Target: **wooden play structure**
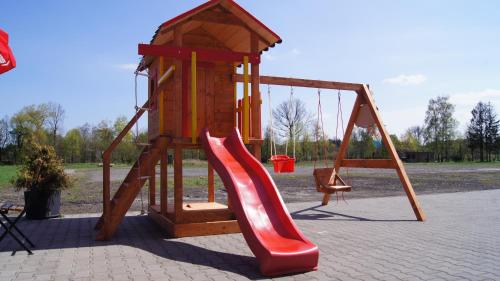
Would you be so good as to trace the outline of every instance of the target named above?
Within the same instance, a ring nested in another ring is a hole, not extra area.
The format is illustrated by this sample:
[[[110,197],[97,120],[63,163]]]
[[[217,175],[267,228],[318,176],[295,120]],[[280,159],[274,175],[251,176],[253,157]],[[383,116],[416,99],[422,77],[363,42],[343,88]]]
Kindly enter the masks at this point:
[[[383,168],[396,169],[418,221],[425,218],[403,166],[384,126],[367,85],[361,84],[299,79],[259,75],[261,53],[281,42],[281,38],[232,0],[211,0],[160,25],[149,44],[139,44],[138,51],[143,57],[135,74],[146,76],[148,80],[148,99],[142,107],[137,107],[136,114],[103,154],[103,213],[96,226],[98,231],[97,239],[110,239],[144,185],[149,182],[149,198],[148,215],[172,237],[194,236],[241,232],[259,261],[263,274],[274,275],[316,269],[319,250],[301,234],[286,210],[272,179],[259,161],[262,141],[261,128],[261,102],[260,84],[345,90],[355,92],[357,96],[334,167],[317,171],[317,189],[323,193],[323,204],[327,204],[331,194],[349,188],[337,174],[342,167]],[[136,162],[116,192],[111,195],[110,170],[111,153],[146,111],[148,119],[148,142],[140,144],[143,149]],[[380,160],[345,159],[349,138],[361,111],[367,112],[370,122],[378,127],[391,158]],[[208,159],[208,199],[204,202],[186,204],[183,200],[183,151],[187,149],[203,149]],[[215,201],[214,170],[219,174],[228,192],[228,206]],[[173,153],[173,195],[168,192],[168,152]],[[238,100],[237,83],[243,83],[243,98]],[[157,166],[159,162],[159,201],[156,197]],[[255,221],[268,225],[261,229]]]

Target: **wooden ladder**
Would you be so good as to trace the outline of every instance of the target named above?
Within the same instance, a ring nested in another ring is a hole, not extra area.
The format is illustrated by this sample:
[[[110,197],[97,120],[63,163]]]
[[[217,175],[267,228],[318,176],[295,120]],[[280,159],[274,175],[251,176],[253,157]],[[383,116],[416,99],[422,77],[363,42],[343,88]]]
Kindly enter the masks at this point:
[[[161,155],[158,148],[157,142],[153,142],[152,146],[146,146],[143,150],[117,191],[110,202],[110,210],[106,219],[106,213],[102,214],[95,228],[99,232],[96,238],[98,240],[107,240],[115,233],[119,225],[123,219],[126,213],[132,205],[135,199],[150,176],[157,176],[155,175],[150,175],[154,170],[150,167],[154,167],[159,160]]]

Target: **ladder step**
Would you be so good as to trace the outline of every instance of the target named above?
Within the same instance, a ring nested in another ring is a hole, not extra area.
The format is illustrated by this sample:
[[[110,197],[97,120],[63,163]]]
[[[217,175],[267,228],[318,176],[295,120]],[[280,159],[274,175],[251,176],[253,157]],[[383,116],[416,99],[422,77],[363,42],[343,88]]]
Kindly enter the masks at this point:
[[[147,179],[148,179],[151,177],[149,176],[142,176],[137,178],[140,180]]]

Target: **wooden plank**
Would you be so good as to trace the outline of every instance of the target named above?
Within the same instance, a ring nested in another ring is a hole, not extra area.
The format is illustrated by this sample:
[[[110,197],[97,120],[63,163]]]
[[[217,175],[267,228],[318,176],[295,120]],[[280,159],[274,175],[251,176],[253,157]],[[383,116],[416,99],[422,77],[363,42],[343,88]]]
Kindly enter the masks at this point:
[[[237,220],[229,220],[227,221],[219,221],[213,222],[195,223],[181,224],[175,225],[174,237],[178,238],[185,237],[201,236],[212,235],[224,234],[241,233]]]
[[[239,18],[232,14],[228,13],[207,10],[191,17],[194,20],[198,21],[228,25],[245,26],[245,25]]]
[[[237,220],[227,220],[207,222],[195,223],[184,223],[182,224],[176,223],[167,217],[160,214],[154,206],[149,208],[148,216],[166,231],[169,236],[177,238],[183,237],[187,237],[209,235],[236,233],[240,232],[239,226]]]
[[[313,88],[330,89],[352,91],[356,91],[362,88],[363,84],[352,83],[331,81],[315,80],[294,78],[290,78],[273,76],[260,76],[260,84],[265,84],[287,86],[302,87]],[[243,82],[243,77],[240,73],[233,76],[234,81],[239,82]]]
[[[366,85],[362,85],[364,86],[357,92],[359,96],[363,97],[364,101],[368,106],[376,124],[382,137],[382,142],[386,147],[396,168],[397,173],[399,177],[416,217],[420,221],[425,221],[426,217],[416,197],[416,195],[410,182],[403,165],[388,133],[383,123],[380,115],[375,104],[372,96],[370,91]]]
[[[162,56],[180,59],[183,60],[190,60],[192,51],[197,53],[197,59],[201,61],[215,61],[238,62],[243,62],[243,58],[247,55],[250,63],[260,63],[260,54],[258,53],[235,52],[226,50],[221,50],[187,47],[180,47],[180,45],[159,45],[139,44],[138,51],[139,55],[152,56]],[[176,32],[174,32],[174,41],[176,41],[175,36]]]
[[[392,159],[342,159],[341,162],[340,166],[342,167],[361,168],[370,168],[391,169],[395,169],[398,167],[394,163]]]
[[[215,194],[214,177],[214,170],[211,164],[209,162],[208,167],[208,202],[215,202]]]

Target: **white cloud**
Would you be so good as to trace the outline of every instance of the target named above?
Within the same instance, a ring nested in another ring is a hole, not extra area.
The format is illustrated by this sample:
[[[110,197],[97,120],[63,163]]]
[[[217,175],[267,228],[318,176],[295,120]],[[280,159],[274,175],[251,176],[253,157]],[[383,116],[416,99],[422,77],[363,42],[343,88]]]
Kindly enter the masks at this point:
[[[136,69],[138,65],[135,63],[128,63],[124,64],[117,64],[113,66],[121,70],[132,71],[136,70]]]
[[[460,105],[475,106],[479,101],[488,102],[500,102],[500,89],[484,89],[486,90],[463,93],[458,93],[450,95],[450,101],[455,104]]]
[[[416,85],[424,83],[427,79],[426,75],[420,74],[414,74],[410,75],[400,74],[399,76],[384,79],[382,82],[384,83],[402,85]]]

